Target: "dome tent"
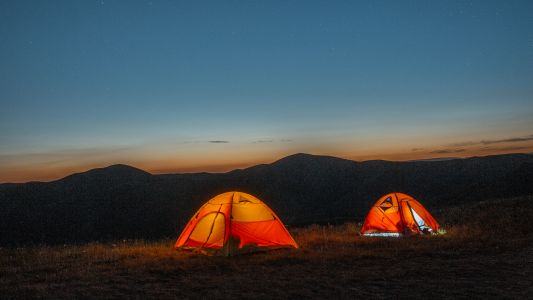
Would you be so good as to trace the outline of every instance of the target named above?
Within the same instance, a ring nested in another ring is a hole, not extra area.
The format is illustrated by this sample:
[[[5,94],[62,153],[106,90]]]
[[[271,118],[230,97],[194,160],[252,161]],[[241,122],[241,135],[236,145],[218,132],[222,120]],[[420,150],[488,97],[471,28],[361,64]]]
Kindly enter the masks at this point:
[[[370,210],[361,229],[361,234],[368,236],[397,236],[417,234],[429,234],[436,233],[439,229],[439,225],[430,213],[416,200],[411,196],[401,193],[391,193],[381,197]]]
[[[252,252],[277,248],[298,248],[298,246],[277,215],[264,203],[254,196],[240,192],[233,191],[218,195],[206,202],[192,217],[179,237],[175,245],[175,249],[192,249],[211,255],[233,255],[248,252]]]

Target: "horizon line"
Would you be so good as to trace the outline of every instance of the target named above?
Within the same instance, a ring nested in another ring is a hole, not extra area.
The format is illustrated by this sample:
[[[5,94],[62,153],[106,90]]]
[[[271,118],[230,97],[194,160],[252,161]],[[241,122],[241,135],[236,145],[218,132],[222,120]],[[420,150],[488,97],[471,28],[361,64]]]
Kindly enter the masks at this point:
[[[234,171],[243,170],[262,165],[270,165],[292,156],[301,155],[305,155],[317,157],[327,157],[350,161],[358,163],[362,163],[372,161],[397,162],[435,162],[447,160],[452,160],[467,159],[483,157],[503,156],[508,155],[533,155],[533,152],[512,152],[496,154],[463,156],[445,157],[438,157],[422,159],[375,159],[357,160],[338,156],[323,154],[313,154],[302,152],[299,152],[290,154],[274,160],[268,163],[263,163],[247,164],[246,166],[233,168],[219,171],[211,171],[207,170],[203,171],[185,171],[185,170],[194,168],[187,168],[181,171],[161,170],[154,170],[144,169],[130,164],[118,163],[89,168],[82,171],[70,173],[61,177],[56,177],[55,179],[45,180],[14,181],[0,182],[0,185],[9,184],[42,183],[48,183],[58,181],[74,175],[86,173],[98,169],[106,169],[115,166],[124,166],[140,170],[151,175],[169,175],[192,174],[226,174]]]

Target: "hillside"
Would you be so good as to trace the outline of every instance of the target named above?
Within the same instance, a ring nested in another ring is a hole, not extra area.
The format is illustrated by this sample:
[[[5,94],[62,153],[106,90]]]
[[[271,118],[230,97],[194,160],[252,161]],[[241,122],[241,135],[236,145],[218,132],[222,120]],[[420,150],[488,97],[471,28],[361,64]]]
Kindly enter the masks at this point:
[[[319,223],[361,222],[370,207],[379,196],[392,191],[400,191],[410,194],[421,201],[430,211],[434,211],[475,201],[533,194],[533,155],[516,154],[433,161],[396,162],[386,161],[373,161],[357,162],[333,157],[296,154],[272,163],[221,174],[198,173],[153,175],[130,166],[116,165],[71,175],[57,181],[0,185],[0,244],[65,243],[139,238],[146,239],[175,238],[193,213],[205,201],[216,194],[230,190],[239,190],[256,195],[273,208],[284,222],[291,226]]]
[[[424,237],[416,236],[405,238],[372,238],[357,236],[358,226],[352,223],[334,226],[313,225],[305,228],[291,228],[292,234],[301,247],[297,250],[283,250],[232,257],[209,257],[194,253],[177,251],[172,248],[174,239],[153,242],[137,241],[119,241],[112,243],[94,243],[77,246],[41,246],[25,248],[0,249],[0,294],[4,298],[30,298],[39,297],[55,299],[88,298],[115,299],[133,298],[182,299],[233,299],[237,298],[270,299],[328,299],[381,298],[435,299],[466,298],[529,299],[533,291],[531,276],[533,268],[533,239],[530,219],[523,217],[533,215],[533,197],[517,198],[487,201],[445,209],[434,214],[449,231],[446,235]]]

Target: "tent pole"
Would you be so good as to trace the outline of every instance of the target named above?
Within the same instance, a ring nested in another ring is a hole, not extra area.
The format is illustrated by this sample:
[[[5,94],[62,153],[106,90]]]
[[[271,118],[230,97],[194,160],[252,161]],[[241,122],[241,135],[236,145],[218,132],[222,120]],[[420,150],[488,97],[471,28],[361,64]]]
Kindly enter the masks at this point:
[[[225,237],[224,243],[228,245],[228,251],[227,255],[230,256],[232,253],[232,249],[233,245],[231,245],[231,241],[232,243],[231,239],[230,241],[232,228],[231,229],[232,223],[232,213],[234,201],[237,193],[234,193],[232,197],[230,205],[230,209],[228,219],[228,228],[229,228],[227,237]]]
[[[222,205],[223,204],[221,204],[215,216],[211,225],[210,231],[206,240],[202,245],[201,248],[204,248],[207,243],[208,242],[211,235],[213,231],[216,220],[216,219],[220,213],[220,212]]]
[[[399,197],[398,198],[397,193],[394,193],[395,198],[396,196],[397,205],[398,203],[398,208],[400,215],[400,219],[402,224],[403,230],[402,234],[405,236],[406,235],[405,220],[403,214],[401,203]]]

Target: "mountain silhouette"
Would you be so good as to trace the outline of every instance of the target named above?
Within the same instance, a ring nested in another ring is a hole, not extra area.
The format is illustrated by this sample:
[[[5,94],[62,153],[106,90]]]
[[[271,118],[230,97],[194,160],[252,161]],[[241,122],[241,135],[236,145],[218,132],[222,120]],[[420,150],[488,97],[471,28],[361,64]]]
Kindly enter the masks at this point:
[[[122,164],[117,164],[102,168],[96,168],[85,172],[72,174],[59,180],[62,181],[77,181],[110,180],[127,180],[144,179],[148,176],[151,176],[151,174],[143,170],[130,166]]]
[[[126,165],[115,165],[70,175],[57,181],[14,184],[0,184],[0,245],[17,245],[47,243],[69,243],[123,239],[157,239],[165,237],[176,237],[194,212],[208,199],[225,191],[238,190],[256,195],[270,206],[288,226],[316,223],[360,222],[378,197],[389,192],[400,191],[410,194],[419,200],[431,211],[437,211],[442,208],[491,199],[533,194],[533,154],[514,154],[456,159],[400,162],[377,160],[359,162],[328,156],[320,156],[298,153],[281,159],[275,162],[222,173],[154,174]]]

